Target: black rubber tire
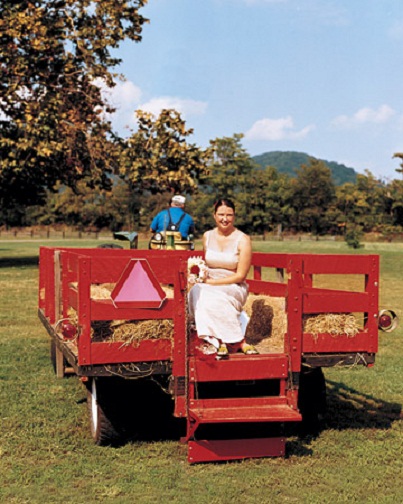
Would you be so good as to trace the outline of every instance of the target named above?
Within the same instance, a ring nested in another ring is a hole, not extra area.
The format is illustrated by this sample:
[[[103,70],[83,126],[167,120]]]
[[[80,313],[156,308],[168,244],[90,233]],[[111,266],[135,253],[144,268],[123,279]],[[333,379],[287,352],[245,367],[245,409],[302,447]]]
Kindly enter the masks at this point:
[[[301,427],[304,432],[317,432],[320,428],[321,424],[326,413],[326,384],[324,375],[321,367],[313,368],[306,366],[302,366],[300,377],[298,401],[298,407],[302,415],[303,419]]]
[[[108,378],[92,378],[87,385],[87,404],[90,420],[90,428],[92,437],[95,443],[100,446],[115,446],[121,444],[124,437],[119,424],[119,417],[120,409],[117,404],[112,385],[115,380]]]

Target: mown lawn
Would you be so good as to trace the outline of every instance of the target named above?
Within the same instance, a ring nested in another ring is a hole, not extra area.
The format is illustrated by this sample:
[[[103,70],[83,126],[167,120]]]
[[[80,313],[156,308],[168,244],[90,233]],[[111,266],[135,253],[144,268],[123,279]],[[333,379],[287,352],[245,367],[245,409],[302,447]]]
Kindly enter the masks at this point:
[[[118,448],[102,448],[94,445],[89,433],[85,389],[75,377],[56,380],[49,358],[49,338],[37,317],[38,242],[0,242],[0,416],[0,502],[9,503],[190,503],[335,503],[403,503],[403,428],[402,413],[403,391],[403,326],[392,333],[380,335],[380,348],[375,368],[334,368],[325,370],[328,390],[328,413],[318,436],[289,437],[286,458],[250,460],[229,463],[188,465],[186,459],[187,449],[174,438],[155,438],[128,443]],[[254,249],[275,252],[353,253],[377,253],[381,254],[381,307],[393,309],[400,315],[403,296],[403,246],[392,244],[366,244],[365,248],[352,252],[344,243],[326,242],[257,242]],[[93,246],[94,242],[68,242],[69,246]],[[148,404],[138,403],[137,414],[141,416]]]

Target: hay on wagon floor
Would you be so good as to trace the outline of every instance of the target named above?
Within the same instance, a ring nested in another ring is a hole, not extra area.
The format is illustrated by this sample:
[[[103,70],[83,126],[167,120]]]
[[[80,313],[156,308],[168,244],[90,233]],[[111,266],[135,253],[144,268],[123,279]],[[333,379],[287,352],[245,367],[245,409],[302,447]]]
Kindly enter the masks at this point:
[[[106,341],[111,342],[120,342],[127,346],[131,345],[138,346],[141,341],[149,339],[169,339],[173,338],[173,321],[169,319],[147,319],[145,320],[128,320],[94,321],[91,322],[91,337],[93,341],[100,342]],[[110,299],[115,284],[93,284],[91,287],[90,297],[95,300]],[[68,315],[73,324],[77,324],[77,315],[74,309],[70,307]],[[161,286],[166,294],[167,298],[173,298],[173,289],[169,286]]]
[[[319,334],[329,334],[333,336],[347,335],[349,337],[354,337],[360,330],[356,317],[352,314],[347,314],[323,313],[314,315],[304,318],[303,325],[303,329],[304,333],[312,334],[316,339]]]
[[[247,342],[254,344],[261,353],[282,352],[284,348],[284,338],[287,331],[287,316],[285,308],[285,298],[280,298],[261,295],[256,295],[250,294],[244,308],[250,319],[245,335]],[[335,337],[343,335],[350,337],[356,336],[360,332],[360,327],[357,319],[353,314],[325,313],[306,316],[303,319],[303,332],[311,334],[316,338],[321,334],[329,334]]]
[[[244,310],[250,318],[245,335],[246,341],[256,346],[260,353],[284,352],[284,337],[287,331],[287,316],[285,308],[285,298],[262,295],[249,294]],[[148,339],[173,339],[174,330],[173,321],[169,319],[148,319],[146,320],[132,320],[92,321],[91,328],[91,336],[94,341],[100,341],[121,342],[125,345],[132,345],[137,346],[142,341]],[[311,334],[315,337],[323,333],[330,334],[334,336],[343,335],[354,337],[360,330],[357,320],[353,314],[343,314],[325,313],[303,317],[303,332]],[[103,284],[99,285],[91,285],[91,299],[110,299],[115,284]],[[173,298],[173,288],[168,285],[161,285],[168,298]],[[69,317],[73,323],[77,324],[77,315],[74,310],[70,308]]]

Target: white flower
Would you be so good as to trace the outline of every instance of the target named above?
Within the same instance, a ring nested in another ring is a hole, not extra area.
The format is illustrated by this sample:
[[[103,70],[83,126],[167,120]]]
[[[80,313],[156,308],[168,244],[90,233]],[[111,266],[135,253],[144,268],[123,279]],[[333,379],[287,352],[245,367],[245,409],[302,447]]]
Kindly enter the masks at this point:
[[[188,259],[188,282],[191,284],[197,283],[201,283],[205,281],[208,275],[208,268],[204,260],[200,257],[195,256]]]

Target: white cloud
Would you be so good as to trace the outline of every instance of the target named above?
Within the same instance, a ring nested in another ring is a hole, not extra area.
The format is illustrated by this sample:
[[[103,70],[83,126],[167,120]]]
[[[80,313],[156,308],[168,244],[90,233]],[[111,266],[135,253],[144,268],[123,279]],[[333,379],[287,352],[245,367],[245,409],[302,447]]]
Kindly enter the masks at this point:
[[[352,116],[342,115],[337,116],[331,123],[334,127],[341,128],[350,128],[366,124],[382,124],[387,122],[397,113],[389,106],[385,104],[376,109],[372,109],[368,107],[361,108],[355,113]]]
[[[141,97],[142,93],[141,89],[130,81],[123,82],[119,82],[115,87],[111,89],[111,96],[112,104],[117,104],[121,105],[134,104],[138,103]]]
[[[160,113],[162,109],[174,109],[179,112],[184,116],[194,116],[203,115],[207,108],[207,103],[200,101],[188,99],[183,99],[176,97],[163,96],[161,97],[154,98],[145,103],[138,105],[138,109],[146,111],[156,115]]]
[[[114,107],[120,110],[123,106],[126,109],[135,106],[141,98],[142,93],[140,88],[128,80],[126,81],[118,81],[114,87],[110,88],[106,86],[103,80],[98,78],[94,82],[101,90],[104,98]]]
[[[112,88],[107,87],[102,79],[97,78],[94,82],[101,90],[104,100],[117,110],[112,114],[106,114],[106,116],[119,131],[133,126],[135,121],[134,113],[141,98],[142,94],[141,89],[132,82],[128,80],[124,81],[117,81],[115,86]]]
[[[142,90],[131,81],[118,81],[114,88],[108,88],[101,79],[97,79],[95,83],[102,91],[102,95],[107,102],[117,110],[113,113],[109,117],[116,129],[120,130],[134,127],[137,121],[135,113],[138,109],[149,112],[157,116],[164,109],[174,109],[181,113],[183,117],[203,115],[207,108],[207,103],[200,101],[167,96],[157,97],[153,98],[146,102],[140,103],[142,96]]]
[[[299,131],[295,131],[294,122],[291,116],[277,119],[272,119],[266,118],[256,121],[252,126],[245,134],[245,140],[262,140],[275,141],[289,139],[297,139],[305,137],[314,129],[314,125],[309,125]]]

